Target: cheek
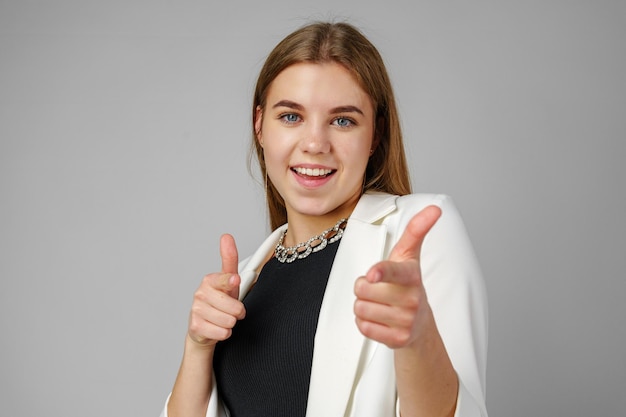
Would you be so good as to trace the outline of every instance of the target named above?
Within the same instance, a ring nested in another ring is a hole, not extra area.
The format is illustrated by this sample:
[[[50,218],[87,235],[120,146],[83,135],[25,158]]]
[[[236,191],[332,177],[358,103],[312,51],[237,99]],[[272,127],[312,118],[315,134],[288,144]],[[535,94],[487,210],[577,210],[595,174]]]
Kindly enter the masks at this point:
[[[361,139],[362,142],[356,142],[356,140],[349,145],[344,147],[341,151],[342,155],[343,155],[347,165],[349,165],[352,169],[357,170],[364,171],[368,163],[370,155],[370,143]]]
[[[264,142],[264,146],[263,150],[266,168],[269,174],[276,172],[280,170],[284,167],[288,166],[288,159],[289,153],[286,148],[287,147],[281,145],[280,141],[277,141],[276,138],[272,138],[272,141],[268,140],[266,135]]]

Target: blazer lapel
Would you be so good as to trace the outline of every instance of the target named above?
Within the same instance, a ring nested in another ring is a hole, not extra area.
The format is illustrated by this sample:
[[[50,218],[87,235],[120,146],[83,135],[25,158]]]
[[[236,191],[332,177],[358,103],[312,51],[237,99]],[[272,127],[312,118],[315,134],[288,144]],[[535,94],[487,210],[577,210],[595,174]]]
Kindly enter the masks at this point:
[[[371,266],[383,258],[386,241],[386,226],[374,223],[395,208],[395,198],[388,195],[364,195],[350,218],[336,255],[327,286],[318,321],[307,410],[307,416],[344,416],[350,405],[351,399],[362,365],[368,360],[363,356],[365,339],[356,326],[353,310],[354,299],[354,282],[360,276],[364,275]]]

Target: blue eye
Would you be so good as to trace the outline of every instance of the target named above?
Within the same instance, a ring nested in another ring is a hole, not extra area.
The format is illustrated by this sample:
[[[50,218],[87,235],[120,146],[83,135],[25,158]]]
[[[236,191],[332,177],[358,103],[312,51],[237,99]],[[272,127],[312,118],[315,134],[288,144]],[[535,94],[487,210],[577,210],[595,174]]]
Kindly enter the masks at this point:
[[[296,123],[300,120],[300,117],[296,114],[292,113],[288,113],[280,116],[280,119],[289,124]]]
[[[355,124],[351,119],[343,117],[337,117],[332,123],[340,127],[349,127]]]

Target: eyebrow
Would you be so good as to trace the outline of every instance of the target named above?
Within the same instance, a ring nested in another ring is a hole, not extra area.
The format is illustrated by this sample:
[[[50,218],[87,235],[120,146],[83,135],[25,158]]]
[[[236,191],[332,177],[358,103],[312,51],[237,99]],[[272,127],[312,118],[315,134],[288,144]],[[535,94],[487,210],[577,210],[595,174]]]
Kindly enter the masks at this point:
[[[303,111],[304,107],[301,105],[295,102],[288,100],[281,100],[272,106],[272,108],[283,107],[291,108],[296,110]]]
[[[340,106],[333,108],[330,112],[331,114],[344,113],[356,113],[364,115],[362,110],[356,106],[350,105],[346,105],[344,106]],[[300,111],[304,111],[304,106],[298,103],[294,102],[290,100],[281,100],[272,106],[272,108],[285,107]]]

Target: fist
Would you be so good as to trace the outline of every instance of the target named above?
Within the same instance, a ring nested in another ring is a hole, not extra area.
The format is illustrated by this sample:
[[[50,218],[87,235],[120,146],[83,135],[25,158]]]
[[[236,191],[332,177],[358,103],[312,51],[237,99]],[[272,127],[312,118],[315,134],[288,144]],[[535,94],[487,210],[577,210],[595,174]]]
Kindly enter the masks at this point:
[[[238,254],[234,238],[230,235],[222,235],[220,242],[220,254],[222,262],[221,272],[209,274],[204,277],[199,287],[194,294],[189,320],[188,337],[195,343],[204,347],[214,346],[217,342],[227,339],[232,333],[232,329],[239,320],[245,318],[245,308],[242,302],[238,300],[241,279],[238,274]]]

